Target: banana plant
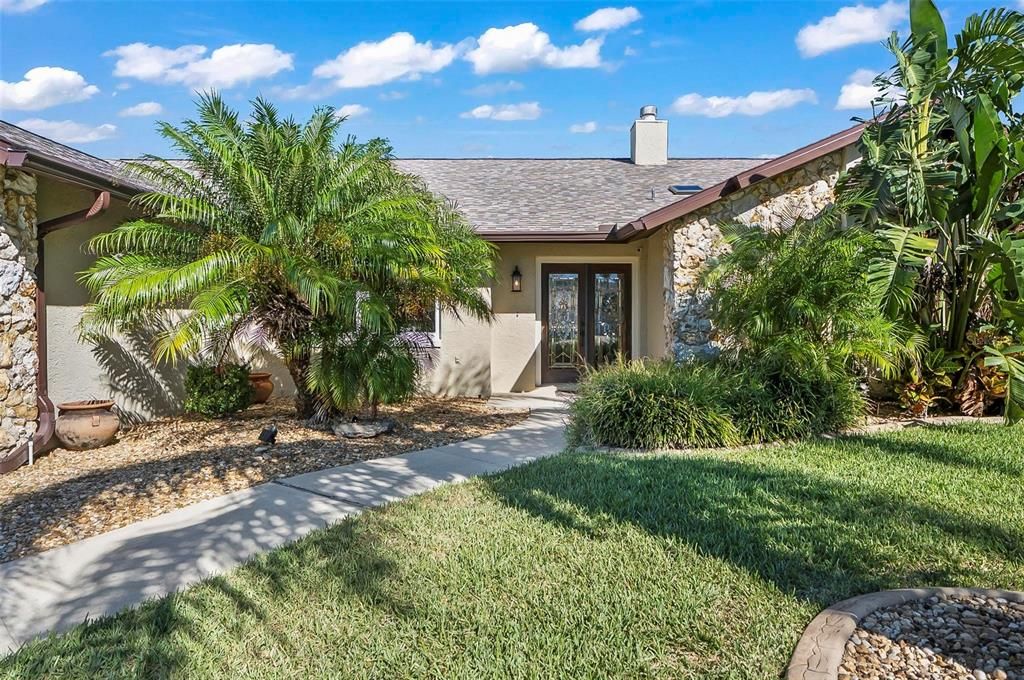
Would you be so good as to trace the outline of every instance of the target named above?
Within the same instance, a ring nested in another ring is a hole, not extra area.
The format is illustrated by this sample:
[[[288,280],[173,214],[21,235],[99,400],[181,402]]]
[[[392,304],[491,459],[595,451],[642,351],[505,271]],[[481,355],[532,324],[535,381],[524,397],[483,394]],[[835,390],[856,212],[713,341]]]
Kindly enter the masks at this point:
[[[969,331],[995,308],[999,314],[1021,316],[1021,288],[1019,244],[1010,244],[1024,216],[1024,203],[1017,194],[1024,177],[1024,120],[1013,104],[1024,87],[1024,14],[1008,9],[994,9],[969,17],[951,45],[943,19],[932,0],[910,0],[911,35],[902,43],[894,33],[889,42],[896,65],[876,80],[876,86],[888,95],[877,99],[876,115],[866,126],[861,145],[864,160],[840,183],[840,191],[871,191],[876,201],[862,216],[883,247],[867,272],[882,310],[892,318],[904,320],[931,334],[931,345],[952,352],[964,351]]]

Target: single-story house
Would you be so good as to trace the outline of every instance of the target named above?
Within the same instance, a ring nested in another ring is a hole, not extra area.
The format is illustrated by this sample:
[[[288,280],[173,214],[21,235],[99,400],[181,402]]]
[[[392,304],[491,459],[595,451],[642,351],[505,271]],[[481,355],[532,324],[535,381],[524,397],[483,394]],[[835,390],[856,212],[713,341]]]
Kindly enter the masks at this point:
[[[748,158],[668,158],[668,122],[657,118],[655,107],[644,107],[630,129],[629,158],[397,159],[399,169],[422,176],[431,190],[456,202],[480,235],[498,246],[500,274],[487,289],[495,319],[490,324],[439,313],[432,327],[436,355],[427,385],[436,393],[474,395],[530,390],[542,384],[574,382],[580,358],[594,365],[620,354],[635,357],[684,356],[705,351],[715,339],[697,285],[700,271],[721,246],[717,224],[735,220],[780,227],[795,215],[811,215],[829,203],[839,173],[858,159],[859,125],[771,160]],[[152,365],[146,337],[128,337],[98,346],[81,342],[75,330],[88,296],[76,277],[91,262],[82,244],[132,215],[129,200],[144,189],[125,175],[119,162],[100,159],[0,120],[0,163],[3,167],[3,217],[0,242],[0,473],[23,462],[30,444],[38,450],[51,440],[55,402],[112,397],[126,415],[144,417],[175,411],[181,402],[181,375],[173,368]],[[271,357],[250,357],[255,364],[273,370],[281,394],[292,390],[286,371]]]

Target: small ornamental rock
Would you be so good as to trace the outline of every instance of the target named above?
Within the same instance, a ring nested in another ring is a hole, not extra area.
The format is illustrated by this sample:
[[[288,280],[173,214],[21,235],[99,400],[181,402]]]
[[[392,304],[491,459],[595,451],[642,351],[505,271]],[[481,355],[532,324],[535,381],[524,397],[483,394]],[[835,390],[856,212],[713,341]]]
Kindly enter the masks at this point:
[[[389,434],[394,430],[395,424],[394,420],[387,418],[377,420],[346,422],[336,424],[333,429],[334,433],[338,436],[348,438],[373,438],[383,434]]]
[[[874,611],[863,619],[847,643],[838,677],[845,680],[877,680],[882,679],[907,680],[921,678],[941,680],[1024,680],[1024,604],[989,597],[940,597],[936,596]]]

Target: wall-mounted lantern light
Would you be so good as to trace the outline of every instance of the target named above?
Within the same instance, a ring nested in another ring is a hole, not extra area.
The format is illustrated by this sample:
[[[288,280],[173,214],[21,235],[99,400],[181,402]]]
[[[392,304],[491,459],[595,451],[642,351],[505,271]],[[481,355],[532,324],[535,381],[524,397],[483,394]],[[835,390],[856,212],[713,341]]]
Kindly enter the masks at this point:
[[[511,275],[512,287],[512,292],[518,293],[522,291],[522,274],[516,265]]]

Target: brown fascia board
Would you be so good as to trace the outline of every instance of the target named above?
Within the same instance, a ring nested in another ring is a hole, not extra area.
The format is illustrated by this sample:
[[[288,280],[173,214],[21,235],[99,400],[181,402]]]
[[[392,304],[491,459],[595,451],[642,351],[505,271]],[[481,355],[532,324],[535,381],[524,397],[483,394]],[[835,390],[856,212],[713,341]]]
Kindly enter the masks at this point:
[[[615,241],[612,227],[602,225],[602,231],[581,232],[526,230],[517,231],[511,230],[477,230],[477,234],[486,241],[497,243],[515,242],[519,243],[540,242],[600,242]]]
[[[30,154],[21,167],[55,178],[64,182],[95,190],[107,191],[113,196],[123,200],[129,200],[146,189],[141,187],[104,176],[82,167],[62,161],[55,161],[49,158],[43,158]]]
[[[0,166],[5,167],[21,167],[27,156],[27,151],[12,148],[0,147]]]
[[[108,191],[114,196],[128,201],[137,194],[147,190],[143,187],[128,180],[122,180],[99,173],[87,167],[61,159],[12,146],[5,140],[0,140],[0,167],[13,167],[22,168],[50,176],[62,181],[95,190]]]
[[[764,179],[769,179],[794,169],[806,163],[846,147],[858,141],[866,124],[861,123],[852,127],[745,171],[700,192],[664,207],[653,211],[623,226],[615,233],[617,241],[629,241],[648,236],[664,225],[690,213],[713,203],[740,189],[750,186]]]

